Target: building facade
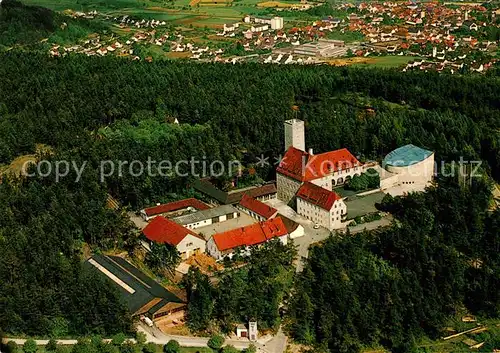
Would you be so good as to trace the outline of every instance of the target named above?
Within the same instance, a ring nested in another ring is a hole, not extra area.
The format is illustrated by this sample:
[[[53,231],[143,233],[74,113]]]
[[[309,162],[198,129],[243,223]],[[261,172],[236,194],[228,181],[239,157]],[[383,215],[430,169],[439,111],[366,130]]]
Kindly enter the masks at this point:
[[[225,232],[216,234],[211,237],[207,243],[207,253],[219,261],[226,257],[233,258],[235,251],[239,251],[242,255],[246,256],[250,254],[251,247],[261,245],[272,239],[279,239],[285,246],[288,242],[288,232],[283,221],[279,216],[269,220]]]
[[[195,254],[200,253],[204,253],[206,248],[206,242],[202,237],[190,230],[162,216],[158,216],[151,221],[143,230],[143,233],[147,240],[145,243],[146,250],[150,250],[153,242],[164,244],[168,244],[175,247],[180,254],[182,259],[186,259]]]
[[[344,201],[335,192],[327,190],[309,182],[307,182],[302,185],[297,194],[297,213],[313,222],[330,230],[345,228],[347,224],[344,222],[347,215],[347,207]]]

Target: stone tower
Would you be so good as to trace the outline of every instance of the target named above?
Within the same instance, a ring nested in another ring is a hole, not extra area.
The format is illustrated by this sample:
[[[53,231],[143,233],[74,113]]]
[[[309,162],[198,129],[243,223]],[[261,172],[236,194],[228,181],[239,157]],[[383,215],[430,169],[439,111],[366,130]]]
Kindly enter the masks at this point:
[[[286,120],[284,125],[285,129],[285,152],[291,146],[292,146],[300,150],[305,151],[305,134],[304,121],[297,119],[293,119],[289,120]]]

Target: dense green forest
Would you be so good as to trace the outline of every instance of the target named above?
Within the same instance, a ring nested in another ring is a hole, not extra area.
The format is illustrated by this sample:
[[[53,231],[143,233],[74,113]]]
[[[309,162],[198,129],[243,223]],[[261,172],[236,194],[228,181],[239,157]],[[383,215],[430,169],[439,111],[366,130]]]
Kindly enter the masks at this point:
[[[191,270],[184,279],[189,299],[187,320],[189,327],[196,331],[213,330],[219,328],[225,333],[233,333],[236,324],[258,319],[259,330],[276,330],[281,322],[280,306],[282,302],[286,300],[292,286],[295,269],[292,263],[296,255],[295,247],[290,244],[285,246],[279,240],[269,242],[260,248],[255,248],[246,260],[248,264],[244,267],[236,266],[228,269],[219,275],[216,287],[211,283],[209,277],[196,270]]]
[[[205,156],[210,160],[248,159],[255,162],[253,156],[265,153],[276,156],[282,152],[283,120],[292,116],[291,105],[300,106],[299,116],[307,122],[307,144],[317,152],[343,147],[364,158],[379,158],[396,147],[408,142],[436,151],[436,160],[483,159],[487,168],[498,181],[500,177],[500,162],[498,125],[500,102],[497,98],[500,82],[498,77],[462,77],[423,73],[404,73],[388,70],[321,67],[306,67],[208,64],[204,65],[175,62],[135,63],[109,57],[100,59],[72,56],[58,61],[41,55],[11,52],[2,54],[0,70],[1,113],[0,128],[0,161],[7,163],[19,154],[33,151],[36,143],[44,143],[62,151],[70,150],[95,163],[101,160],[157,159],[174,161]],[[150,203],[165,193],[185,191],[186,179],[166,178],[149,179],[144,176],[136,178],[109,178],[108,188],[125,203],[137,207]],[[182,125],[176,127],[166,122],[170,116],[178,117]],[[367,105],[375,110],[374,114],[366,110]],[[275,177],[271,170],[266,178]]]
[[[419,340],[424,335],[436,338],[441,334],[447,319],[463,308],[485,317],[497,317],[500,313],[500,240],[498,236],[500,211],[486,212],[490,197],[489,187],[485,181],[477,179],[470,188],[461,188],[454,178],[439,180],[439,187],[430,189],[424,194],[412,194],[407,197],[385,198],[382,207],[394,214],[397,220],[391,228],[340,239],[332,237],[322,245],[312,248],[307,266],[296,282],[296,291],[289,309],[291,334],[298,340],[335,352],[355,352],[366,346],[382,345],[394,352],[414,351]],[[496,348],[488,344],[480,349],[485,352]]]

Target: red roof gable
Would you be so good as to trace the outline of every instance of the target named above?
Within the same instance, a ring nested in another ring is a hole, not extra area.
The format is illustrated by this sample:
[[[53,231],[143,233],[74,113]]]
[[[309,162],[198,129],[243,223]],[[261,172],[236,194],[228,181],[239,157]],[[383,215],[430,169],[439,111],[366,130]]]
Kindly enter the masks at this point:
[[[165,204],[144,209],[145,212],[148,217],[169,212],[171,212],[189,207],[192,207],[198,210],[203,210],[211,208],[204,203],[194,198],[186,199]]]
[[[277,213],[276,209],[269,206],[264,203],[249,196],[250,195],[244,194],[240,203],[241,206],[267,219],[271,218],[273,216]]]
[[[189,234],[193,235],[199,238],[201,237],[192,231],[162,216],[158,216],[151,221],[143,230],[143,234],[150,240],[160,243],[166,243],[171,245],[176,246]]]
[[[299,189],[296,196],[306,201],[322,208],[328,211],[330,211],[335,201],[342,199],[339,195],[332,191],[328,190],[316,185],[309,182],[305,182]]]
[[[251,246],[261,244],[272,238],[284,236],[284,235],[288,234],[287,230],[281,218],[277,216],[276,218],[229,231],[213,235],[213,238],[219,251],[223,251],[244,246]]]
[[[314,155],[310,155],[309,153],[290,147],[285,154],[276,171],[299,181],[311,181],[328,175],[338,170],[345,170],[357,166],[362,165],[346,148]]]

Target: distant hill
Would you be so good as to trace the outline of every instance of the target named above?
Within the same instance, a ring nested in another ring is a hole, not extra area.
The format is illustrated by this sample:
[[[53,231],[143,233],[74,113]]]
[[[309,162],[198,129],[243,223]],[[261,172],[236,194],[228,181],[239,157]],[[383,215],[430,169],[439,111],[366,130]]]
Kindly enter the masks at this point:
[[[43,39],[48,38],[48,41],[60,44],[68,43],[84,37],[91,33],[103,30],[107,27],[100,22],[83,19],[75,19],[55,12],[49,9],[38,6],[27,6],[16,0],[3,0],[0,5],[0,45],[8,48],[17,45],[30,45],[38,43]]]

